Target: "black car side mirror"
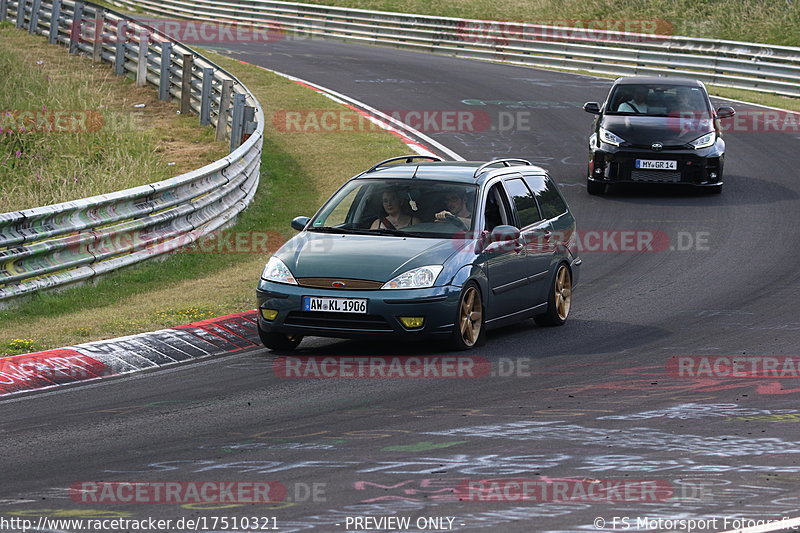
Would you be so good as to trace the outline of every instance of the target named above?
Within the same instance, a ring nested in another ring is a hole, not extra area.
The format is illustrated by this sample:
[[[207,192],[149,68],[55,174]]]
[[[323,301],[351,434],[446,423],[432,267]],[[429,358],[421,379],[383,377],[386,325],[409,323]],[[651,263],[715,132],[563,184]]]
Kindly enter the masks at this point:
[[[310,218],[306,216],[299,216],[294,218],[291,222],[291,227],[298,231],[302,231],[306,226],[310,220]]]
[[[583,106],[584,111],[585,111],[589,113],[597,115],[600,114],[600,107],[598,103],[596,102],[586,102]]]
[[[729,106],[720,106],[716,111],[717,118],[721,119],[730,117],[734,116],[736,112],[734,108]]]

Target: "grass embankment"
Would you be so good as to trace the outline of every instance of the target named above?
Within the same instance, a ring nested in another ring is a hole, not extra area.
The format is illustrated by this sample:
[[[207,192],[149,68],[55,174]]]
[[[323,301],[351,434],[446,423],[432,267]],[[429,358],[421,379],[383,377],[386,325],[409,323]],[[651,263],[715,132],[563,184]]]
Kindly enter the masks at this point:
[[[165,261],[146,264],[116,273],[92,286],[85,286],[60,293],[40,294],[13,310],[0,311],[0,355],[21,353],[163,328],[205,318],[255,308],[255,285],[267,257],[262,253],[216,253],[195,251],[173,255]],[[289,220],[299,214],[311,215],[323,200],[346,179],[382,159],[409,152],[408,148],[395,137],[383,131],[312,133],[278,133],[272,125],[272,114],[279,110],[329,109],[340,111],[343,107],[311,90],[268,72],[210,52],[202,53],[240,78],[265,106],[267,130],[262,159],[261,184],[252,205],[243,213],[232,232],[293,235]]]
[[[169,178],[211,162],[226,154],[226,143],[215,143],[213,129],[200,127],[196,117],[180,117],[174,104],[160,102],[153,88],[136,88],[131,80],[115,76],[107,64],[94,63],[86,57],[71,56],[62,48],[49,45],[42,37],[33,37],[9,24],[2,24],[0,30],[0,126],[0,213],[58,203],[128,188]]]
[[[463,18],[518,21],[527,21],[535,23],[565,25],[569,21],[597,21],[598,19],[640,21],[647,19],[661,19],[667,23],[664,31],[676,35],[746,41],[792,46],[800,46],[800,2],[789,0],[651,0],[644,2],[637,0],[440,0],[433,2],[427,0],[304,0],[310,3],[367,9]]]

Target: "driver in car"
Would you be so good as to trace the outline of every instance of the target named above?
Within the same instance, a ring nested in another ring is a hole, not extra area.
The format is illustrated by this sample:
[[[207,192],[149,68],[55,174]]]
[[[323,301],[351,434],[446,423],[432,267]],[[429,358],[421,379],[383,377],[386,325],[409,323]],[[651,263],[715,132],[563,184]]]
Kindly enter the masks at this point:
[[[457,217],[468,229],[471,224],[471,212],[467,206],[467,194],[463,191],[449,192],[444,198],[446,209],[435,214],[435,222],[443,222],[447,221],[447,215]]]
[[[644,114],[648,113],[647,97],[649,92],[647,86],[635,86],[632,98],[620,104],[617,111],[622,112]]]

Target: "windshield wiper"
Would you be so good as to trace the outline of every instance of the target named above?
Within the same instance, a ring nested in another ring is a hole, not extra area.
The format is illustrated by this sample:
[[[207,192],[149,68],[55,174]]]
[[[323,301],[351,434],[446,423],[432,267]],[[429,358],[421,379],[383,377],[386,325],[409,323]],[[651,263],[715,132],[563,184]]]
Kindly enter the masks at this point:
[[[325,226],[316,227],[312,226],[307,229],[307,231],[311,231],[324,233],[343,234],[363,234],[370,233],[366,230],[363,230],[344,228]]]
[[[406,236],[412,235],[412,232],[408,232],[396,229],[379,228],[377,229],[372,229],[368,231],[371,233],[375,233],[387,235]]]

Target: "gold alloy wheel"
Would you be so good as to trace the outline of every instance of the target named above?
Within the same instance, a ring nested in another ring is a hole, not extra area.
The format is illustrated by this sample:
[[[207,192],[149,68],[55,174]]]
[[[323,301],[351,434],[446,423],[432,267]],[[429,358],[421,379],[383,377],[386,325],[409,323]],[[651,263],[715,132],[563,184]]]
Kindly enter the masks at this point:
[[[480,336],[482,324],[482,310],[480,293],[476,287],[470,286],[466,290],[461,302],[459,324],[461,336],[464,344],[468,347],[474,346]]]
[[[563,321],[567,319],[570,310],[572,289],[571,282],[571,276],[568,268],[562,264],[559,268],[556,278],[555,287],[555,304],[558,317]]]

